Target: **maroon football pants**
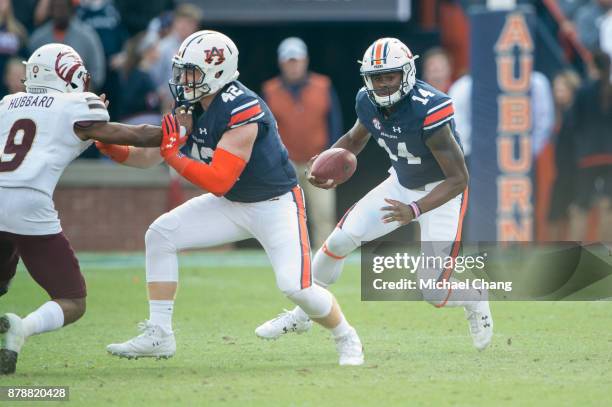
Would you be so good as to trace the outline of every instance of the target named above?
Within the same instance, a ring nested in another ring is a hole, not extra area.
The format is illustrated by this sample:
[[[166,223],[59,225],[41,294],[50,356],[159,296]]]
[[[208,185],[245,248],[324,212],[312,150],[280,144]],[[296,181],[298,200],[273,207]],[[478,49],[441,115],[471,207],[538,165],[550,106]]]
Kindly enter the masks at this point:
[[[86,288],[84,279],[80,271],[79,263],[69,242],[63,233],[49,235],[31,236],[21,235],[0,231],[0,284],[10,281],[15,275],[18,259],[21,258],[30,275],[49,295],[53,299],[76,299],[86,297]]]

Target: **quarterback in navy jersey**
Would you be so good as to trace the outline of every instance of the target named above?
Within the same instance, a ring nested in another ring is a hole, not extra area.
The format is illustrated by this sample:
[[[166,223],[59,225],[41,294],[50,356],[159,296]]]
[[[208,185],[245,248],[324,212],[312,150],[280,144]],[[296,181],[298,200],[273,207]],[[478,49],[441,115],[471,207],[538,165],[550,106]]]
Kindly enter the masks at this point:
[[[387,152],[391,163],[390,176],[361,199],[346,213],[313,260],[314,282],[326,287],[335,282],[341,274],[345,257],[364,242],[375,240],[412,221],[420,223],[423,254],[454,258],[458,255],[463,219],[466,210],[468,175],[461,146],[455,130],[452,101],[447,95],[424,82],[416,79],[415,57],[404,43],[394,38],[381,38],[373,43],[364,53],[360,70],[365,86],[358,91],[356,98],[357,121],[351,129],[331,147],[344,148],[356,154],[360,153],[370,138],[374,138],[379,146]],[[464,306],[474,346],[479,350],[485,349],[491,342],[493,323],[486,291],[471,287],[461,290],[447,288],[457,281],[452,275],[453,267],[443,269],[421,268],[417,270],[418,279],[442,282],[442,288],[421,289],[424,299],[437,307],[450,306]],[[287,322],[306,320],[304,312],[298,308],[284,314]],[[320,180],[310,176],[311,183],[322,188],[335,187],[329,180]]]
[[[407,96],[398,101],[392,108],[381,107],[372,101],[367,88],[363,87],[357,94],[356,101],[356,110],[359,122],[375,139],[379,146],[385,149],[391,160],[392,167],[396,174],[401,185],[410,189],[421,187],[429,183],[445,179],[445,175],[427,142],[437,131],[447,126],[451,135],[460,147],[460,141],[455,130],[452,101],[447,95],[420,80],[416,80],[415,84]],[[464,168],[457,168],[456,172],[462,175]],[[467,178],[467,169],[465,173]]]
[[[308,315],[305,325],[309,327],[313,320],[331,331],[336,342],[340,365],[361,365],[364,361],[363,348],[355,329],[348,324],[338,304],[329,291],[312,283],[311,256],[303,194],[296,181],[296,175],[288,159],[288,153],[280,139],[274,117],[262,99],[238,81],[238,50],[230,38],[216,31],[198,31],[185,39],[173,60],[173,75],[169,82],[171,90],[180,106],[175,113],[164,116],[162,123],[163,138],[158,151],[132,148],[122,154],[118,161],[131,166],[146,167],[161,161],[160,157],[181,176],[208,192],[192,199],[155,220],[145,235],[146,251],[146,274],[148,286],[150,317],[142,326],[144,333],[125,342],[107,345],[108,353],[122,357],[169,357],[175,354],[176,344],[172,326],[172,313],[178,281],[178,252],[185,249],[216,246],[253,237],[260,242],[272,263],[278,288]]]

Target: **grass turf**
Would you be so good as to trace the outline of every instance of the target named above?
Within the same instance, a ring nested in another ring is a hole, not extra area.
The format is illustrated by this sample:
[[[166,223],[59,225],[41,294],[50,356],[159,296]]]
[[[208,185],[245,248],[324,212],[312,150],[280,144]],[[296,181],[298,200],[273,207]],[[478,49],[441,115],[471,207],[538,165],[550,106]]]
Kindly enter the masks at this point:
[[[410,302],[360,302],[359,268],[350,265],[333,289],[348,318],[357,329],[365,346],[366,365],[356,368],[339,368],[333,343],[327,332],[318,327],[303,336],[291,335],[272,342],[260,341],[252,332],[258,324],[291,306],[276,289],[271,268],[259,265],[252,267],[213,266],[200,269],[191,265],[181,269],[181,284],[175,307],[175,328],[178,344],[177,356],[167,361],[117,359],[106,354],[105,344],[128,339],[136,334],[135,324],[149,315],[141,268],[95,268],[95,262],[84,267],[89,293],[87,314],[80,322],[59,331],[30,338],[22,350],[16,375],[0,377],[0,385],[62,385],[70,387],[70,405],[263,405],[294,405],[529,406],[608,406],[611,383],[612,333],[610,329],[612,306],[611,302],[497,302],[492,304],[496,332],[492,346],[481,354],[473,349],[462,309],[437,310],[427,304]],[[19,272],[8,294],[0,300],[0,312],[14,312],[23,316],[46,300],[45,293],[23,272]]]

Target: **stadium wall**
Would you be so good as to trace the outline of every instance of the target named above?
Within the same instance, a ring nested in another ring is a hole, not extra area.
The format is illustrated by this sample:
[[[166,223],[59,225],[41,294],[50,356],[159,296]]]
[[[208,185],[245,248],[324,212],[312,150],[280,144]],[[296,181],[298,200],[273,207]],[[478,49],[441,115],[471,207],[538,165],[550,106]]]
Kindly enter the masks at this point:
[[[172,198],[169,192],[170,175],[168,169],[162,166],[146,170],[139,170],[120,166],[107,162],[91,162],[85,160],[76,162],[67,168],[55,192],[54,199],[64,232],[70,240],[75,251],[144,251],[144,235],[151,222],[170,208]],[[188,184],[183,184],[182,189],[185,199],[198,195],[202,192]]]

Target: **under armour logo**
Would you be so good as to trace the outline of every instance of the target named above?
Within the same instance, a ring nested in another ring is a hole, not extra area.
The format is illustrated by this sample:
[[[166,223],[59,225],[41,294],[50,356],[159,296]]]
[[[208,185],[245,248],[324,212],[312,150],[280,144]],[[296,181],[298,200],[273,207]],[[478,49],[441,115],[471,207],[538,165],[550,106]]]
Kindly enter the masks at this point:
[[[205,128],[199,128],[198,131],[199,129],[199,133],[200,135],[204,134],[207,135],[207,129]]]
[[[401,133],[401,127],[398,126],[398,127],[393,126],[393,132]]]

